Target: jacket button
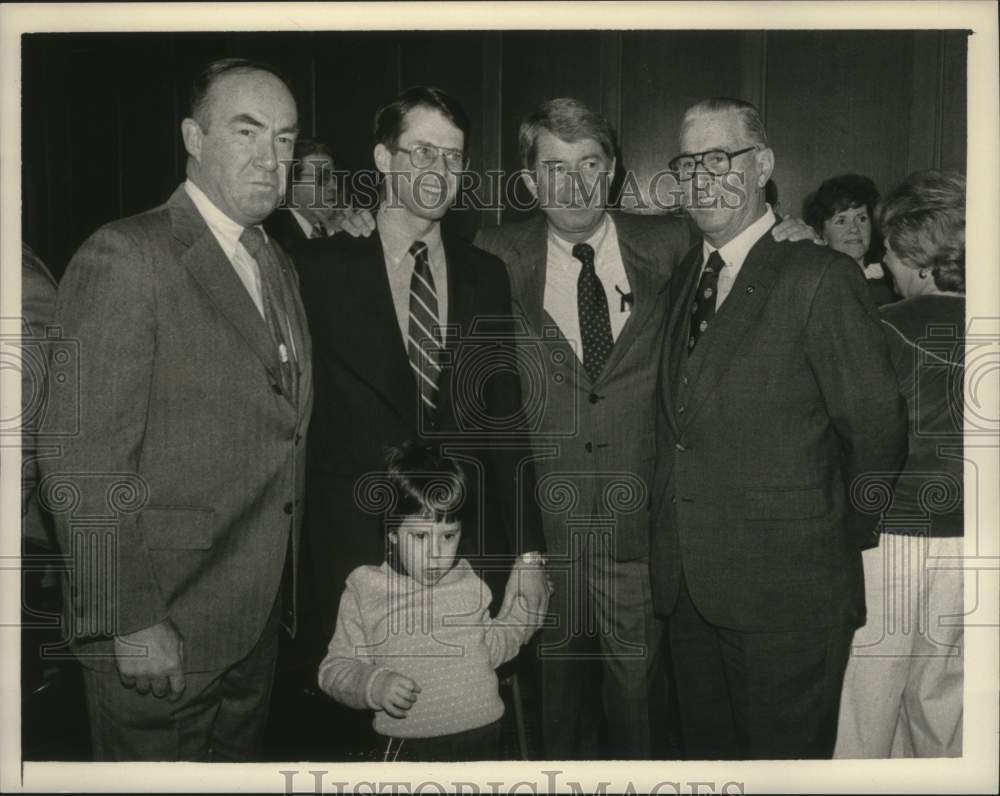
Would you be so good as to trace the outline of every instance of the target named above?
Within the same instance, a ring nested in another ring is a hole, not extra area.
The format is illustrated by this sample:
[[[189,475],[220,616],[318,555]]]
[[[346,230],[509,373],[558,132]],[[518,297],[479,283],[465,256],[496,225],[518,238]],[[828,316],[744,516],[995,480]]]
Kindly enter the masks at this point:
[[[599,396],[595,393],[591,393],[589,396],[589,401],[591,404],[595,404],[600,400]]]
[[[294,440],[294,442],[296,445],[300,444],[303,435],[296,433]]]
[[[591,453],[593,448],[592,443],[588,442],[585,444],[585,448],[586,452]]]
[[[676,443],[675,445],[675,449],[680,452],[684,452],[686,449],[684,445],[680,443]]]
[[[272,384],[271,387],[273,392],[277,395],[282,395],[282,389],[280,385],[278,384]]]
[[[682,405],[678,409],[678,414],[684,414],[686,407]]]
[[[688,383],[688,377],[684,376],[681,380],[681,383],[686,386]]]
[[[676,496],[672,496],[671,499],[670,498],[672,504],[676,504],[677,503],[677,499]]]
[[[293,510],[293,504],[290,502],[286,502],[283,507],[284,513],[287,515],[291,515]]]

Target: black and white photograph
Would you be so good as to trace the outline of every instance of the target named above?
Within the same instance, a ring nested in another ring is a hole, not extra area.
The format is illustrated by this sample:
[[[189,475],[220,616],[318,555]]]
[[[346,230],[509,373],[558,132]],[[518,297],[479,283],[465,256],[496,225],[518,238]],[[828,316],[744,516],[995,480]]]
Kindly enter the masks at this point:
[[[2,568],[0,787],[5,792],[547,793],[996,792],[1000,754],[1000,534],[996,484],[1000,478],[1000,80],[996,3],[846,2],[6,4],[0,10]]]

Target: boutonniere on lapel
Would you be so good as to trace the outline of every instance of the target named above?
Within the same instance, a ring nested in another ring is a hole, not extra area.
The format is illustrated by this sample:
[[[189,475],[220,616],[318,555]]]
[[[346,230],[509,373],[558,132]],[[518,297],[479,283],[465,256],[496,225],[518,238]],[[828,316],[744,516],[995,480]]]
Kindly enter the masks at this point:
[[[634,292],[624,293],[618,285],[615,285],[615,289],[619,294],[621,298],[620,301],[620,312],[624,313],[624,312],[632,310],[634,303]]]
[[[880,262],[874,262],[864,266],[864,275],[867,280],[880,280],[884,278],[885,274]]]

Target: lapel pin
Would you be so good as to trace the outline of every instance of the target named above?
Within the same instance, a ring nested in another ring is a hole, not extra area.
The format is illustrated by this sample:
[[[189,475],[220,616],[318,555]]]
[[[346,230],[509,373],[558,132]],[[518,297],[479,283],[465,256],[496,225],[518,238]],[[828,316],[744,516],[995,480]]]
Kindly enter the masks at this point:
[[[755,288],[752,284],[745,289],[746,294],[749,295],[753,294],[755,290]]]

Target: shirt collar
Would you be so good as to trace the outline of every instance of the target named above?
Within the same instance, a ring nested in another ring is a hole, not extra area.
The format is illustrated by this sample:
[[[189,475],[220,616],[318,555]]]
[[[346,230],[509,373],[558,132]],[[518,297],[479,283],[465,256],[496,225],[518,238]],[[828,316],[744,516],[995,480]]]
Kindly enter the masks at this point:
[[[566,240],[557,234],[549,226],[548,235],[548,243],[550,250],[555,252],[559,255],[551,260],[565,270],[574,260],[572,250],[576,244]],[[593,233],[583,242],[589,245],[597,253],[607,237],[611,222],[607,212],[602,215],[602,219]]]
[[[411,232],[398,222],[398,216],[383,206],[378,210],[377,221],[377,229],[385,256],[393,266],[398,266],[405,262],[409,262],[408,256],[410,247],[417,239],[413,237]],[[429,255],[433,262],[433,254],[441,248],[441,239],[440,224],[435,222],[430,229],[419,238],[427,245]]]
[[[725,265],[738,271],[741,267],[750,250],[768,231],[776,223],[776,218],[769,204],[763,215],[718,250],[707,241],[703,239],[703,263],[707,261],[712,252],[718,251]]]
[[[187,193],[210,229],[223,246],[228,256],[232,256],[243,232],[244,227],[229,217],[217,207],[193,181],[187,179],[184,184]],[[261,225],[255,225],[262,231],[266,242],[268,236]]]

